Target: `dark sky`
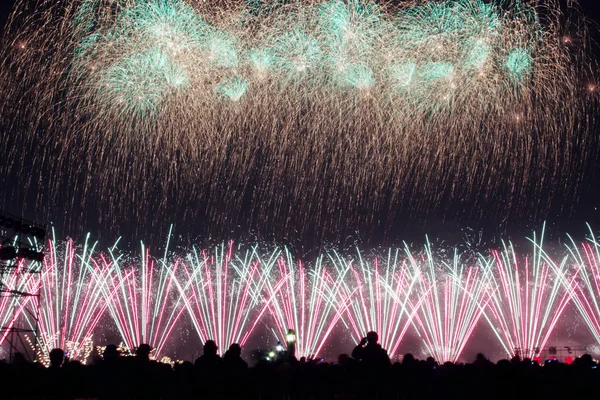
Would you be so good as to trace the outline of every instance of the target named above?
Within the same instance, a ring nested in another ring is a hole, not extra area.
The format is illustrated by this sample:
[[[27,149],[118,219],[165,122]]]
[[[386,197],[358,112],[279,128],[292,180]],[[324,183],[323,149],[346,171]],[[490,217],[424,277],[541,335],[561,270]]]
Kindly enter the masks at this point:
[[[4,26],[7,16],[11,10],[13,6],[14,0],[3,0],[0,4],[0,23],[2,27]]]
[[[600,1],[596,0],[580,0],[579,3],[585,15],[594,20],[598,23],[600,23]],[[0,26],[4,26],[5,21],[16,0],[0,0]],[[561,3],[571,2],[571,0],[561,0]]]
[[[560,230],[564,232],[565,230],[572,231],[573,227],[578,227],[585,228],[584,222],[591,222],[596,228],[600,227],[600,185],[598,178],[600,175],[600,170],[597,170],[595,174],[588,179],[588,185],[582,191],[577,213],[572,218],[570,222],[570,226],[561,227]],[[600,43],[600,0],[582,0],[579,1],[583,14],[593,22],[592,31],[595,32],[593,36],[598,43]],[[7,18],[17,0],[0,0],[0,30],[3,30]],[[567,0],[561,0],[562,4],[571,3]],[[596,54],[599,53],[600,46],[597,45]],[[432,228],[431,226],[427,229],[431,231],[437,227]],[[550,221],[553,216],[549,216]],[[533,227],[526,227],[528,229]]]

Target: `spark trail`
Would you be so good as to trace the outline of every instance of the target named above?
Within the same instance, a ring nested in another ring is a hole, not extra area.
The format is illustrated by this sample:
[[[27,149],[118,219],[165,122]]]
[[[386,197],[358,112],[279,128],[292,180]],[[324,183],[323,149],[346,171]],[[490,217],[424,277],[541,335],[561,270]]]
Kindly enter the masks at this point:
[[[185,306],[192,321],[193,326],[202,342],[209,340],[215,340],[222,354],[233,343],[244,345],[260,319],[256,316],[263,314],[260,309],[265,307],[262,295],[263,288],[269,278],[269,274],[263,274],[261,270],[262,261],[257,247],[234,253],[234,246],[231,241],[228,246],[222,245],[215,248],[213,253],[193,249],[181,263],[182,275],[178,288],[184,299]]]
[[[375,258],[372,262],[367,261],[359,251],[357,260],[346,261],[337,251],[328,255],[338,271],[338,280],[342,281],[343,292],[350,300],[347,312],[343,320],[350,327],[350,331],[356,343],[370,331],[376,331],[379,335],[381,343],[391,357],[395,356],[404,336],[410,327],[414,314],[412,309],[415,304],[420,304],[426,291],[419,293],[421,274],[421,270],[415,268],[402,257],[402,253],[400,249],[390,250],[386,259]]]
[[[89,234],[81,247],[77,247],[70,238],[62,246],[57,242],[54,233],[53,238],[48,240],[40,284],[41,289],[40,298],[32,296],[31,300],[39,310],[39,327],[29,313],[22,314],[33,330],[38,329],[38,357],[46,365],[49,360],[49,352],[55,348],[63,348],[70,358],[85,363],[93,348],[93,333],[107,305],[101,290],[103,281],[108,270],[96,259],[95,249],[97,244],[89,241]]]
[[[344,314],[350,303],[350,297],[354,294],[343,291],[344,283],[344,276],[335,271],[328,270],[324,257],[319,257],[309,270],[299,261],[294,260],[290,252],[286,250],[284,255],[276,258],[276,266],[265,286],[265,297],[268,306],[264,309],[270,311],[271,319],[275,326],[272,330],[276,338],[284,342],[289,329],[294,329],[297,339],[295,351],[297,357],[317,358],[323,353],[324,347],[337,324]]]
[[[559,275],[574,304],[585,322],[596,341],[600,344],[600,244],[596,236],[590,226],[590,235],[587,241],[578,246],[574,239],[570,237],[570,242],[567,246],[568,253],[558,265],[550,259],[547,261],[552,263],[559,272],[565,269],[564,263],[573,264],[565,268],[574,268],[572,272],[568,270]]]
[[[126,349],[132,354],[140,344],[149,344],[152,348],[154,357],[159,358],[169,337],[185,310],[184,296],[178,290],[177,276],[180,263],[170,263],[167,257],[167,249],[162,259],[155,261],[148,250],[142,243],[139,264],[130,267],[124,266],[128,261],[120,255],[116,255],[116,244],[110,250],[111,259],[107,262],[110,273],[101,285],[102,291],[106,298],[109,312],[123,340]]]
[[[457,215],[477,219],[496,214],[499,221],[524,215],[539,220],[563,193],[572,193],[575,200],[582,176],[579,172],[595,154],[596,92],[585,28],[577,32],[579,45],[564,41],[559,2],[457,0],[400,2],[397,6],[369,0],[348,0],[268,2],[177,0],[89,0],[65,2],[41,1],[34,7],[20,0],[2,42],[0,80],[3,171],[8,178],[36,170],[29,184],[15,186],[12,198],[36,198],[27,204],[40,214],[54,216],[57,208],[68,207],[64,223],[79,226],[98,218],[94,210],[102,210],[103,222],[118,231],[123,221],[190,221],[190,228],[226,237],[234,226],[269,234],[275,225],[282,235],[341,237],[358,229],[369,235],[388,231],[399,216]],[[470,201],[468,216],[461,213],[465,199]],[[148,232],[150,223],[140,223],[140,233]]]
[[[544,348],[570,300],[569,291],[564,288],[562,276],[568,275],[564,264],[560,264],[560,269],[546,261],[547,256],[543,247],[543,232],[539,240],[534,233],[532,241],[532,255],[519,257],[511,243],[503,242],[502,251],[492,251],[493,262],[488,265],[491,270],[489,292],[491,299],[485,312],[485,316],[507,355],[534,358]]]
[[[477,253],[468,242],[461,248],[441,248],[434,252],[428,239],[422,249],[415,250],[407,245],[368,255],[357,250],[353,255],[332,248],[305,262],[288,248],[255,245],[248,247],[231,242],[202,250],[196,248],[168,253],[169,242],[162,258],[154,258],[145,246],[133,257],[126,257],[115,242],[104,254],[88,237],[80,246],[69,240],[58,243],[55,236],[48,242],[44,264],[40,274],[25,282],[18,274],[31,268],[33,261],[19,261],[3,281],[33,292],[39,287],[42,296],[23,299],[29,304],[1,297],[0,308],[3,326],[9,326],[19,317],[35,328],[35,321],[28,312],[11,313],[23,305],[40,310],[38,343],[31,344],[39,349],[38,358],[45,364],[49,350],[58,347],[65,349],[71,358],[85,362],[94,340],[102,340],[102,333],[117,330],[129,352],[145,341],[155,348],[155,356],[160,357],[169,352],[167,342],[180,343],[173,331],[186,322],[192,326],[203,343],[213,338],[223,350],[233,343],[247,346],[258,333],[271,332],[277,340],[285,341],[287,329],[294,329],[297,338],[296,355],[309,357],[327,355],[333,337],[351,337],[355,343],[370,330],[378,331],[382,343],[392,357],[398,354],[409,332],[418,334],[428,352],[441,362],[458,360],[476,329],[484,329],[482,318],[488,323],[505,354],[535,357],[546,347],[560,319],[572,317],[565,312],[570,303],[588,325],[592,341],[598,341],[598,256],[600,246],[593,234],[582,245],[572,238],[565,248],[548,250],[543,231],[540,236],[534,234],[527,250],[503,241],[500,249]]]
[[[455,248],[453,255],[447,258],[434,256],[429,242],[427,242],[422,258],[414,257],[409,253],[410,262],[418,265],[423,271],[422,279],[419,280],[420,292],[424,293],[424,300],[416,306],[417,311],[413,320],[416,330],[423,340],[428,353],[439,362],[456,362],[467,344],[487,306],[490,299],[489,293],[486,285],[489,268],[477,266],[461,260],[461,256]]]

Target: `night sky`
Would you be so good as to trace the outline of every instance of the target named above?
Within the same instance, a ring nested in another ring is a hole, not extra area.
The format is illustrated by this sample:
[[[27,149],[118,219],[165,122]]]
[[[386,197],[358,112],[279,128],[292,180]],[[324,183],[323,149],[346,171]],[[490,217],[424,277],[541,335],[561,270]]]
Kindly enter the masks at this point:
[[[585,15],[591,19],[600,22],[600,5],[597,1],[593,0],[580,0],[579,3]],[[8,15],[12,9],[15,2],[15,0],[3,0],[0,4],[0,20],[3,25]],[[564,1],[564,0],[560,3],[571,3],[571,1]]]
[[[424,219],[418,218],[413,221],[398,221],[397,228],[387,233],[386,237],[371,233],[364,237],[360,232],[357,237],[353,237],[351,241],[358,239],[377,244],[383,244],[385,240],[393,241],[410,237],[422,237],[427,233],[440,237],[454,236],[466,227],[473,227],[476,232],[480,229],[491,236],[502,235],[523,235],[539,228],[540,220],[531,221],[521,220],[516,223],[506,225],[498,230],[496,223],[489,224],[484,221],[454,220],[450,218],[435,217]],[[593,226],[600,227],[600,184],[598,180],[600,167],[581,172],[585,174],[579,200],[575,206],[571,204],[563,204],[564,208],[559,206],[552,210],[547,217],[550,233],[561,234],[565,232],[583,233],[586,229],[584,223],[589,221]],[[579,2],[583,12],[592,22],[591,27],[592,35],[596,40],[600,37],[596,23],[600,23],[600,3],[595,0],[584,0]],[[3,0],[0,4],[0,26],[4,25],[8,15],[14,4],[14,0]],[[104,228],[101,223],[97,225],[89,224],[81,228],[82,232],[88,230],[96,232],[98,236],[102,236]],[[10,211],[18,213],[18,207],[10,207],[10,199],[5,199],[4,204]],[[161,232],[156,236],[164,237],[163,231],[166,231],[167,227],[152,227]],[[244,226],[240,230],[233,229],[231,233],[244,236]],[[122,233],[126,236],[139,234],[139,232],[131,233],[125,229]],[[83,234],[76,229],[72,232],[76,235]],[[333,237],[325,239],[332,240],[345,240],[338,238]],[[34,218],[29,213],[26,217]],[[62,227],[59,221],[56,226]],[[113,231],[109,237],[114,237]],[[572,210],[564,212],[564,209]],[[289,240],[294,238],[283,238]]]

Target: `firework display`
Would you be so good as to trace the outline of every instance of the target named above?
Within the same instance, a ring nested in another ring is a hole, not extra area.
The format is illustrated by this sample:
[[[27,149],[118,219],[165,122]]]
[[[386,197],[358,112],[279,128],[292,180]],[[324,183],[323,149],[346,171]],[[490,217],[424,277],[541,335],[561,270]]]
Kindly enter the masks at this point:
[[[588,134],[594,124],[595,87],[584,39],[577,46],[564,39],[558,3],[488,0],[404,1],[397,4],[365,0],[263,1],[141,0],[62,1],[19,2],[3,39],[0,78],[0,119],[6,177],[27,170],[37,175],[12,190],[17,198],[35,195],[35,211],[46,216],[63,206],[82,210],[80,217],[70,210],[69,223],[78,224],[90,217],[118,229],[123,217],[155,221],[175,216],[187,222],[202,218],[206,232],[228,233],[233,225],[265,232],[272,226],[285,233],[322,237],[349,229],[387,230],[402,213],[419,216],[451,213],[466,199],[471,199],[470,216],[492,215],[517,217],[526,211],[540,218],[551,205],[556,193],[578,193],[583,168],[595,149]],[[95,215],[96,206],[105,212]]]
[[[264,312],[265,307],[261,294],[269,276],[261,273],[261,262],[257,248],[255,248],[233,254],[233,242],[227,247],[223,245],[216,248],[213,254],[195,249],[182,261],[184,273],[182,283],[178,284],[179,290],[183,297],[194,328],[202,342],[213,339],[217,341],[221,353],[233,343],[244,345],[260,319],[256,317]]]
[[[519,258],[512,244],[503,242],[503,251],[492,251],[493,262],[488,265],[492,270],[489,291],[491,298],[486,314],[494,333],[508,354],[515,353],[523,357],[531,358],[538,356],[548,341],[553,330],[563,313],[570,300],[569,292],[563,283],[563,278],[566,273],[565,269],[553,270],[553,265],[547,262],[543,246],[543,237],[538,241],[534,234],[532,241],[533,252],[531,257]]]
[[[573,301],[598,344],[600,343],[600,244],[597,237],[590,228],[590,239],[579,247],[572,238],[569,247],[568,245],[569,256],[565,257],[559,265],[552,263],[549,265],[554,265],[557,270],[563,271],[565,263],[573,265],[567,265],[575,268],[575,272],[570,275],[563,273],[557,274],[559,278],[563,280],[565,287],[571,295]]]
[[[342,291],[344,284],[344,278],[327,268],[322,256],[308,269],[304,267],[301,261],[295,262],[290,252],[286,250],[285,255],[277,258],[277,272],[274,279],[270,278],[266,285],[266,297],[269,311],[273,316],[275,327],[272,331],[277,339],[285,338],[289,329],[294,329],[297,339],[295,352],[298,357],[316,358],[322,354],[324,345],[340,319],[344,314],[350,303],[352,294]]]
[[[31,297],[31,300],[39,310],[39,320],[29,313],[21,313],[33,330],[38,330],[38,344],[36,348],[39,360],[46,365],[49,363],[49,352],[55,348],[62,348],[71,359],[85,361],[93,349],[93,333],[107,306],[106,300],[101,290],[107,270],[95,257],[95,244],[88,241],[89,235],[82,247],[78,248],[72,240],[67,240],[62,247],[54,238],[48,242],[39,284],[41,288],[40,297]]]
[[[111,260],[108,266],[110,273],[103,282],[97,282],[105,297],[109,312],[123,340],[124,347],[129,354],[133,354],[136,348],[142,343],[149,344],[153,351],[153,356],[159,358],[168,338],[181,315],[185,310],[183,297],[179,292],[175,280],[178,264],[168,264],[166,257],[157,262],[150,256],[149,252],[142,244],[141,257],[137,265],[127,268],[121,266],[125,262],[121,256],[114,255],[115,247],[110,250]]]
[[[423,279],[419,280],[419,291],[423,293],[424,299],[417,307],[418,310],[413,320],[418,333],[423,339],[427,352],[440,362],[456,362],[472,334],[487,307],[490,298],[487,284],[488,268],[484,266],[470,266],[462,260],[456,249],[450,260],[437,261],[432,252],[431,245],[427,242],[422,263],[425,263]],[[419,261],[408,253],[410,263],[419,263]]]
[[[573,240],[558,257],[552,258],[542,236],[533,235],[529,251],[504,241],[500,249],[477,253],[440,247],[436,249],[427,241],[422,249],[399,248],[369,255],[359,251],[350,257],[331,249],[307,264],[295,257],[290,250],[228,243],[206,250],[193,249],[184,256],[178,251],[165,251],[162,257],[155,259],[143,245],[139,257],[125,257],[114,244],[105,253],[87,239],[82,246],[76,246],[71,239],[60,245],[53,239],[48,242],[46,259],[40,279],[32,279],[28,285],[40,285],[38,343],[29,338],[40,360],[46,364],[48,352],[55,347],[65,348],[70,357],[85,362],[94,345],[103,343],[107,332],[116,332],[122,340],[122,350],[129,354],[142,343],[149,343],[156,358],[170,355],[167,344],[187,340],[177,336],[179,326],[195,329],[201,344],[212,338],[223,351],[234,342],[246,347],[262,334],[284,344],[290,328],[295,333],[295,354],[299,357],[326,357],[333,339],[343,337],[352,345],[372,330],[380,333],[381,343],[393,358],[412,348],[410,337],[418,339],[423,353],[442,361],[458,362],[477,330],[490,331],[489,338],[497,342],[504,356],[538,357],[547,347],[560,320],[575,315],[588,325],[592,334],[588,344],[597,344],[598,301],[597,243],[594,235],[579,247]],[[9,323],[19,317],[35,323],[31,315],[23,311],[7,314]],[[38,302],[35,297],[25,301]]]
[[[428,291],[419,291],[419,283],[421,279],[421,271],[412,264],[407,265],[406,260],[402,258],[399,250],[394,251],[390,250],[386,259],[376,258],[372,264],[359,253],[356,261],[351,259],[347,261],[337,252],[330,253],[330,261],[337,266],[338,276],[345,294],[350,300],[347,314],[344,318],[350,328],[353,338],[357,343],[368,331],[376,331],[379,335],[382,346],[387,349],[390,356],[396,355],[398,348],[412,321],[415,306],[420,304]]]

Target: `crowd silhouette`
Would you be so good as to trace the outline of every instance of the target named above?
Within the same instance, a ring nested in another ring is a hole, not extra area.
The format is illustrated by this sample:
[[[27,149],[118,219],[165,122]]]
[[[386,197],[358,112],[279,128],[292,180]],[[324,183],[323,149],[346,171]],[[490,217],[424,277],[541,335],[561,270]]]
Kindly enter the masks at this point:
[[[1,399],[280,399],[284,400],[301,399],[427,399],[431,398],[492,399],[526,398],[531,399],[591,398],[599,391],[600,375],[596,362],[587,354],[578,358],[569,366],[552,359],[542,363],[517,357],[493,363],[480,353],[472,363],[462,364],[445,363],[440,365],[432,357],[421,361],[407,353],[400,362],[392,363],[385,349],[379,344],[377,332],[369,332],[353,350],[351,355],[341,354],[336,362],[326,362],[322,360],[296,359],[293,347],[273,358],[263,358],[251,369],[243,358],[241,346],[233,343],[221,358],[215,341],[209,340],[204,344],[203,353],[193,364],[188,361],[171,365],[151,359],[151,346],[143,344],[138,347],[134,356],[123,356],[115,345],[107,345],[102,356],[88,365],[66,359],[63,349],[53,349],[49,355],[49,365],[46,369],[38,363],[28,363],[22,355],[16,354],[12,363],[0,362]]]

